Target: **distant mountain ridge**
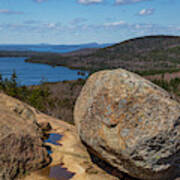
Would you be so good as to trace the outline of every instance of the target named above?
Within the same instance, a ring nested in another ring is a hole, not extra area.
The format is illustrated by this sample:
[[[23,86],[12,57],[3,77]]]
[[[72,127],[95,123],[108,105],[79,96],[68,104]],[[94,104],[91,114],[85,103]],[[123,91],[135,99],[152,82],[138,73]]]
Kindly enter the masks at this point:
[[[92,43],[88,43],[86,44],[78,44],[60,45],[42,44],[29,44],[31,45],[26,44],[22,44],[16,45],[17,44],[12,45],[10,44],[6,45],[0,44],[0,51],[27,51],[44,52],[48,52],[61,53],[65,53],[74,51],[87,48],[103,48],[113,44],[107,44],[109,43],[104,44]]]

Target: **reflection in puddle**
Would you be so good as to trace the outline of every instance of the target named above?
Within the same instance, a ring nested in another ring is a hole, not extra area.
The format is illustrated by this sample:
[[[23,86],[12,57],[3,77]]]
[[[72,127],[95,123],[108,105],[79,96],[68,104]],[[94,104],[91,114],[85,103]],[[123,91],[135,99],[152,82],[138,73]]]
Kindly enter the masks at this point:
[[[70,172],[65,168],[61,167],[64,165],[62,164],[59,165],[53,166],[52,167],[48,167],[40,171],[40,174],[54,180],[68,180],[72,178],[75,174],[76,173]],[[61,146],[61,144],[56,141],[58,141],[63,137],[62,135],[54,133],[50,133],[52,134],[48,134],[47,139],[44,140],[45,143],[47,143],[47,142],[52,144]],[[52,147],[48,146],[46,147],[49,154],[51,154],[52,153],[51,148]]]
[[[48,143],[50,143],[56,145],[62,145],[56,142],[59,141],[62,137],[62,135],[54,133],[50,133],[52,134],[49,134],[48,139],[47,139],[43,142]]]
[[[62,168],[62,166],[60,165],[56,166],[50,168],[50,172],[49,176],[50,178],[54,178],[58,180],[67,180],[71,178],[75,175],[75,173],[69,172],[66,168]]]
[[[58,166],[48,167],[46,168],[41,171],[41,173],[42,175],[50,178],[50,179],[61,180],[68,180],[72,178],[75,174],[76,173],[70,172],[65,168],[62,167],[62,165],[56,165]]]

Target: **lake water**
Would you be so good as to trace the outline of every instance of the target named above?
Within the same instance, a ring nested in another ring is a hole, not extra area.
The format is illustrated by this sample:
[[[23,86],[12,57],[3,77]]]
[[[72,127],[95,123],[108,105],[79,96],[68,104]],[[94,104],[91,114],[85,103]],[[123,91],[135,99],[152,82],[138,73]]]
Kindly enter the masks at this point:
[[[39,84],[43,81],[54,82],[66,80],[75,80],[79,78],[85,78],[85,76],[82,76],[77,74],[78,70],[72,70],[68,68],[60,66],[54,67],[48,65],[42,64],[28,63],[23,61],[27,58],[9,58],[5,57],[7,58],[0,58],[0,73],[3,77],[4,78],[10,78],[14,70],[16,73],[18,78],[17,80],[20,85],[35,85]],[[86,73],[87,77],[88,73]]]

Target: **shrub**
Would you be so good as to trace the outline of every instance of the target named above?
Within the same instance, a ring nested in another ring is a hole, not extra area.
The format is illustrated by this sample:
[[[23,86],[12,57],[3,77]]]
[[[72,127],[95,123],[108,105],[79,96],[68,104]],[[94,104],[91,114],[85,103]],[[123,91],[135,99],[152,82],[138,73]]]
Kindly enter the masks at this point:
[[[43,112],[45,112],[46,103],[50,102],[49,97],[50,93],[48,88],[42,85],[35,88],[30,87],[28,88],[25,86],[18,86],[17,80],[17,76],[15,72],[13,72],[10,79],[4,78],[6,79],[3,79],[1,73],[0,76],[0,90],[7,94],[8,95],[16,98],[27,103],[32,106]]]

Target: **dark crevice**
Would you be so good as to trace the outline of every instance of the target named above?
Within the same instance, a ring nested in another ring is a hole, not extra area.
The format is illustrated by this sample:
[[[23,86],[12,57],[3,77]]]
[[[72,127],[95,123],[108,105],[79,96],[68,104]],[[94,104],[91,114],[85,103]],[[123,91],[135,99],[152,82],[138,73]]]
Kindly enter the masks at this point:
[[[92,162],[96,164],[96,165],[102,169],[107,173],[114,176],[119,178],[121,180],[139,180],[133,177],[131,177],[127,174],[123,172],[122,172],[115,167],[111,165],[102,158],[100,154],[95,151],[89,146],[84,142],[82,142],[87,148],[87,150],[90,155]],[[103,149],[105,149],[104,146]]]

